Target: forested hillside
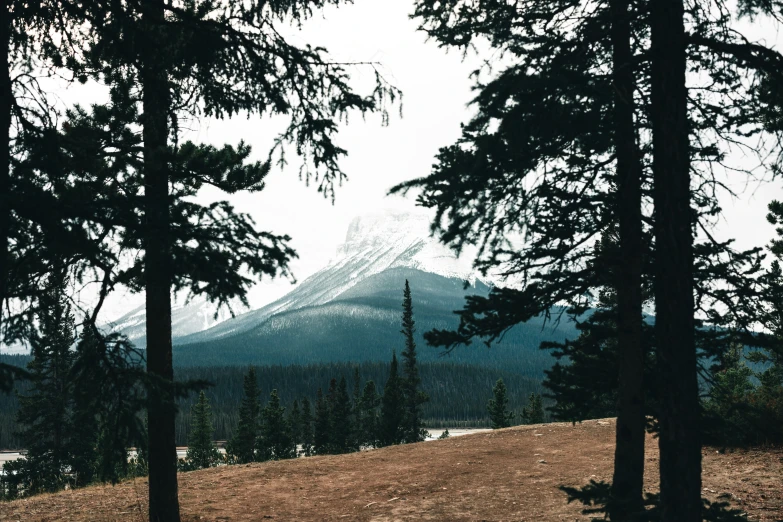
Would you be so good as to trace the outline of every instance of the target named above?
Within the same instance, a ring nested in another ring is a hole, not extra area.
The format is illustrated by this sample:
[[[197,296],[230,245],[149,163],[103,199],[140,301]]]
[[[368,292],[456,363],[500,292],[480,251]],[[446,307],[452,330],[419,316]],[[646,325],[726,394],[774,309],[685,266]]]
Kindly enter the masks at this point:
[[[328,303],[279,313],[250,328],[245,325],[240,333],[209,339],[210,329],[190,338],[206,340],[197,343],[174,346],[175,364],[181,366],[296,364],[343,362],[387,361],[393,349],[400,350],[399,321],[399,289],[407,278],[415,290],[417,341],[421,348],[419,356],[422,361],[435,361],[441,358],[440,350],[427,347],[422,337],[423,333],[432,329],[454,328],[459,322],[453,311],[461,307],[466,294],[487,295],[488,287],[480,283],[465,289],[463,281],[409,268],[393,268],[367,278]],[[452,362],[513,369],[527,376],[540,378],[553,362],[549,354],[538,349],[542,341],[559,341],[577,336],[573,322],[564,317],[562,321],[545,322],[541,316],[512,328],[501,341],[489,349],[480,343],[453,351],[448,358]],[[228,321],[217,327],[224,331],[232,322]],[[552,310],[554,317],[559,310]]]
[[[420,369],[423,390],[429,395],[430,401],[423,406],[424,417],[428,427],[453,427],[457,426],[488,427],[487,401],[491,397],[492,387],[498,378],[503,378],[508,388],[509,408],[518,413],[522,410],[530,393],[542,393],[541,376],[527,376],[515,371],[492,369],[475,365],[456,364],[448,361],[422,362]],[[306,397],[314,404],[317,388],[327,389],[330,379],[345,377],[351,387],[355,368],[359,368],[362,387],[367,380],[373,380],[379,390],[385,385],[389,370],[388,362],[366,362],[358,365],[347,363],[256,367],[262,401],[266,401],[272,389],[277,389],[284,406],[289,408],[294,400]],[[176,370],[176,379],[181,382],[193,379],[209,381],[215,385],[205,390],[211,405],[215,429],[214,438],[221,441],[231,438],[237,425],[243,378],[247,371],[247,366],[216,366],[212,367],[181,367]],[[17,429],[15,417],[19,405],[15,394],[0,394],[0,448],[20,448],[20,442],[15,433]],[[179,412],[177,416],[177,443],[183,446],[186,442],[190,423],[190,407],[198,399],[195,393],[179,401]],[[21,366],[31,359],[26,356],[0,356],[0,361]],[[23,392],[27,386],[23,383],[18,383],[19,390]]]

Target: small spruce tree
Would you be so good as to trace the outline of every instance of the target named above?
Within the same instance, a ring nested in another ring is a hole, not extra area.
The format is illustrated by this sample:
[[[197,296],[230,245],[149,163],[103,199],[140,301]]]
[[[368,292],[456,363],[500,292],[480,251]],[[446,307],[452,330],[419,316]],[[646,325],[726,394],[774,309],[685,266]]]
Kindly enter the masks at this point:
[[[295,446],[295,456],[298,456],[298,447],[302,442],[302,416],[298,400],[294,400],[288,419],[288,423],[290,427],[290,434]]]
[[[222,459],[220,453],[212,439],[214,428],[213,429],[211,408],[205,393],[201,390],[198,400],[191,409],[191,431],[188,438],[188,448],[186,454],[186,463],[184,467],[186,470],[201,469],[216,466]]]
[[[271,392],[269,401],[262,413],[263,421],[261,431],[263,444],[262,453],[267,459],[278,460],[294,458],[296,455],[296,446],[291,436],[289,424],[285,416],[285,408],[281,406],[280,399],[277,390],[275,389]]]
[[[330,412],[327,400],[323,395],[322,389],[318,388],[315,406],[314,435],[314,452],[319,455],[329,453],[331,446],[331,433]]]
[[[360,423],[361,405],[360,407],[362,387],[361,386],[361,379],[359,367],[355,365],[353,375],[353,392],[351,402],[350,420],[352,429],[350,446],[358,451],[361,447],[361,432]]]
[[[259,430],[259,418],[260,410],[258,386],[255,369],[251,366],[244,378],[244,394],[239,411],[239,419],[236,433],[227,446],[227,452],[232,460],[241,463],[249,463],[256,459],[255,454],[256,450],[255,445]]]
[[[71,375],[73,391],[71,458],[71,472],[76,486],[86,485],[96,480],[115,483],[131,474],[128,447],[145,444],[146,432],[140,413],[144,408],[145,396],[140,384],[143,374],[136,348],[122,335],[115,333],[103,335],[89,319],[82,324],[81,338],[74,352],[74,362]]]
[[[404,441],[403,424],[405,412],[404,394],[402,380],[398,374],[398,363],[395,352],[393,352],[389,376],[385,385],[381,403],[381,415],[379,431],[379,443],[384,446],[403,443]]]
[[[378,409],[381,399],[377,392],[375,382],[369,379],[365,384],[359,403],[357,418],[357,427],[358,437],[357,437],[359,448],[364,447],[373,447],[378,445],[378,432],[379,426]]]
[[[345,378],[342,376],[336,388],[331,410],[332,442],[332,451],[335,453],[346,453],[354,450],[353,441],[353,430],[351,420],[351,400],[347,392],[347,384]]]
[[[424,441],[428,434],[424,427],[422,417],[421,406],[429,400],[428,396],[420,390],[421,380],[418,372],[415,337],[415,323],[413,316],[412,298],[409,283],[406,278],[403,299],[402,332],[405,342],[405,347],[401,354],[403,361],[403,369],[404,377],[401,382],[404,396],[404,414],[402,426],[402,432],[403,442],[409,443]]]
[[[99,435],[102,431],[100,427],[95,402],[96,398],[95,379],[86,380],[77,377],[73,390],[73,404],[72,419],[73,439],[70,449],[71,453],[70,464],[76,486],[83,486],[92,482],[96,477],[100,465],[97,453]],[[98,351],[98,342],[91,328],[87,328],[83,331],[75,354],[77,358],[84,360],[93,360]]]
[[[498,379],[493,388],[493,398],[488,401],[487,407],[490,419],[492,429],[506,428],[510,426],[513,420],[514,414],[507,411],[508,400],[506,387],[502,378]]]
[[[523,410],[521,416],[523,424],[540,424],[546,421],[542,398],[540,394],[531,393],[528,399],[528,405]]]
[[[302,401],[301,428],[301,438],[302,452],[304,456],[310,456],[314,454],[313,427],[313,420],[311,406],[309,399],[305,396]]]
[[[76,339],[73,315],[64,295],[64,284],[52,278],[50,282],[52,290],[42,297],[38,314],[39,330],[32,340],[32,359],[28,365],[30,387],[28,393],[19,396],[20,407],[16,419],[21,428],[19,434],[27,450],[27,455],[20,467],[20,489],[27,494],[56,491],[66,484],[69,465],[69,445],[71,432],[71,398],[72,392],[69,379],[73,358],[71,347]]]

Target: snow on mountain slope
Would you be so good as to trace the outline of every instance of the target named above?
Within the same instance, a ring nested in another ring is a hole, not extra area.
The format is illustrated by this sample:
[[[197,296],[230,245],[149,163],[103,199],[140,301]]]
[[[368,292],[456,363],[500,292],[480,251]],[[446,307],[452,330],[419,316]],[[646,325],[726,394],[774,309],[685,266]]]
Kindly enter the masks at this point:
[[[217,319],[215,317],[216,305],[209,303],[206,298],[199,296],[186,303],[184,298],[175,298],[172,307],[172,334],[174,338],[181,337],[197,332],[205,330],[231,317],[229,311],[224,308],[219,311]],[[139,347],[144,347],[146,343],[146,313],[145,306],[141,305],[112,322],[102,325],[103,330],[122,332]],[[234,307],[236,311],[242,308]]]
[[[325,267],[303,281],[293,290],[280,299],[266,306],[223,322],[207,330],[176,340],[175,344],[181,344],[215,339],[249,330],[275,314],[300,308],[328,303],[367,278],[393,268],[411,268],[446,277],[476,282],[476,277],[471,265],[471,259],[465,255],[459,258],[429,235],[430,217],[423,213],[408,213],[384,211],[358,217],[351,222],[347,232],[345,242],[337,248],[336,255]]]

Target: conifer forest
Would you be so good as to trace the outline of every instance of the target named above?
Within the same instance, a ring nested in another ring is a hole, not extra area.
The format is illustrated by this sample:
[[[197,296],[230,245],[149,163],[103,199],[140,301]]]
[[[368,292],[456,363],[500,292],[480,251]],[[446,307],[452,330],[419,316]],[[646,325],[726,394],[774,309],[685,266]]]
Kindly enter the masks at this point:
[[[774,520],[748,513],[751,496],[783,517],[783,507],[757,492],[707,497],[705,456],[756,453],[775,459],[783,447],[783,7],[779,0],[185,0],[6,0],[0,9],[2,153],[0,160],[0,519],[18,520],[22,503],[72,490],[132,482],[144,498],[141,517],[152,522],[194,521],[185,488],[212,472],[321,462],[326,473],[347,454],[397,455],[395,448],[470,448],[483,435],[534,434],[543,448],[551,426],[613,425],[610,472],[547,485],[560,502],[612,521]],[[469,520],[501,518],[468,486],[460,495],[472,503]],[[363,502],[354,520],[421,518],[369,517],[374,502]],[[385,478],[402,491],[419,479],[397,475]],[[519,496],[538,494],[521,482],[510,487]],[[383,472],[367,465],[355,472],[367,478]],[[413,502],[399,491],[388,502]],[[551,464],[536,452],[538,470]],[[773,482],[783,491],[783,467]]]

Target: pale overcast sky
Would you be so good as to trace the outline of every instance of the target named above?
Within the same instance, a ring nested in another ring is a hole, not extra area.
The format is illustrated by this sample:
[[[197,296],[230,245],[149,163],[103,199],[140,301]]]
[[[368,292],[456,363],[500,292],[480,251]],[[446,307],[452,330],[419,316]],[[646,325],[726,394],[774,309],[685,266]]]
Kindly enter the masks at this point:
[[[403,118],[393,113],[389,127],[381,127],[379,117],[355,118],[339,132],[338,142],[350,152],[341,164],[351,179],[338,190],[335,205],[297,179],[297,164],[292,156],[290,168],[270,174],[267,187],[262,193],[226,196],[240,211],[252,214],[260,229],[291,235],[300,257],[292,266],[299,282],[327,263],[344,237],[350,220],[360,214],[386,207],[398,209],[414,208],[412,200],[385,197],[387,189],[398,182],[427,174],[439,147],[452,143],[459,136],[460,124],[471,116],[467,104],[471,97],[470,73],[479,62],[475,56],[464,60],[459,52],[447,53],[416,30],[417,22],[408,18],[414,4],[409,0],[356,0],[353,5],[327,9],[323,14],[308,22],[300,34],[291,33],[296,42],[325,46],[335,60],[380,62],[386,78],[403,91]],[[744,186],[743,179],[733,185],[743,192],[739,201],[724,200],[725,217],[719,235],[738,238],[742,247],[765,244],[774,232],[765,220],[766,205],[773,198],[783,198],[783,180],[772,184]],[[276,126],[267,120],[236,118],[229,121],[193,121],[187,138],[216,144],[235,143],[242,139],[254,147],[260,158],[267,150]],[[257,308],[291,290],[289,282],[263,282],[251,291],[251,304]],[[109,303],[104,318],[112,319],[142,301],[141,295],[128,298],[118,294]],[[781,38],[766,25],[757,25],[751,31],[752,37],[781,42]],[[372,79],[372,71],[358,66],[354,71],[354,78],[362,85]],[[84,95],[73,92],[62,95],[65,101],[85,101]],[[204,199],[214,199],[215,192],[205,192]]]

